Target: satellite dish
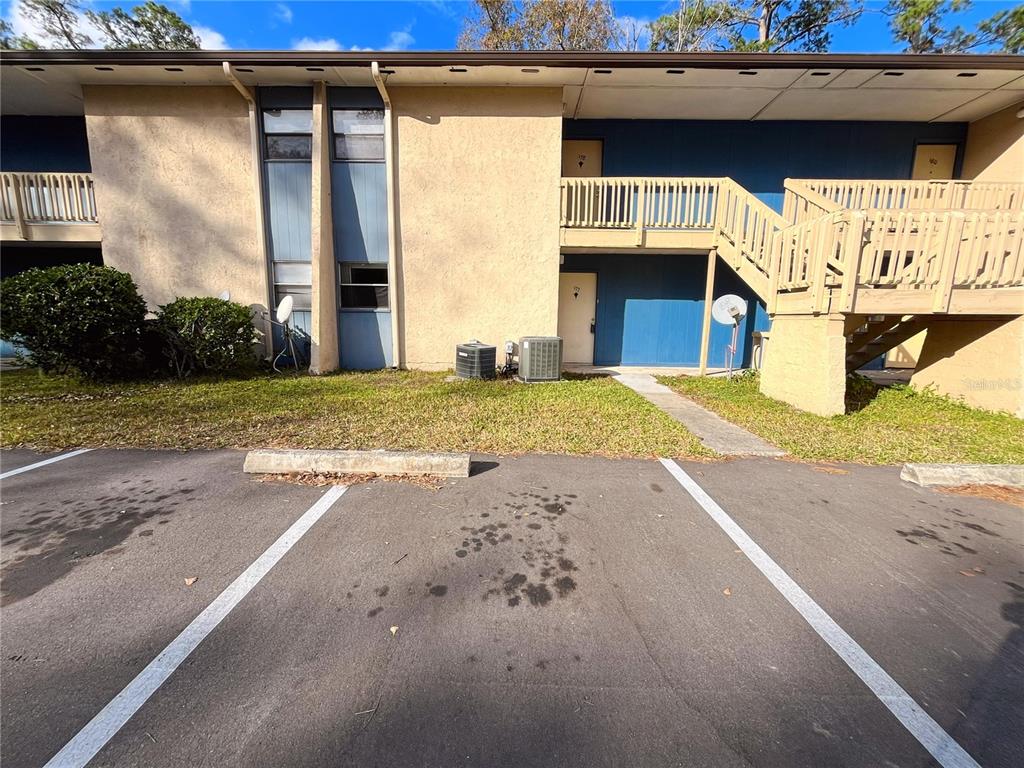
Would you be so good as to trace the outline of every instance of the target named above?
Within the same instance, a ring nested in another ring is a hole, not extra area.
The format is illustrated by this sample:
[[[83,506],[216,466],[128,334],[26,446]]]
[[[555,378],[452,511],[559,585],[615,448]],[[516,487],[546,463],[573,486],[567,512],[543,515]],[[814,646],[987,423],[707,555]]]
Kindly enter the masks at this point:
[[[293,306],[293,297],[287,294],[280,302],[276,310],[276,318],[278,322],[284,324],[289,320],[292,314]]]
[[[727,294],[720,297],[714,301],[711,312],[714,320],[719,323],[724,325],[733,326],[737,325],[746,315],[748,307],[746,301],[740,297],[732,294]]]
[[[223,290],[218,296],[219,299],[226,301],[230,300],[230,290]]]

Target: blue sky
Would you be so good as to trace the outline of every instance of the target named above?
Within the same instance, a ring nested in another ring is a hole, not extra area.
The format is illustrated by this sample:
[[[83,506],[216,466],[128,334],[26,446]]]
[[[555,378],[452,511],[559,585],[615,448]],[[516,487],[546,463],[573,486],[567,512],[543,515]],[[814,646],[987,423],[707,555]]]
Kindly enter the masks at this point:
[[[439,50],[453,48],[470,3],[459,0],[243,0],[164,0],[199,31],[204,48],[263,49],[310,49]],[[892,43],[885,18],[880,12],[883,2],[869,2],[869,12],[853,27],[835,29],[832,50],[838,52],[895,52],[900,49]],[[676,0],[613,0],[616,15],[644,21],[655,18],[678,7]],[[958,22],[968,28],[999,10],[1012,7],[1016,4],[999,0],[977,0],[969,11],[957,16]],[[16,32],[29,31],[19,22],[17,0],[0,0],[0,14],[13,22]],[[108,2],[94,0],[87,5],[100,9],[132,6],[134,2]]]

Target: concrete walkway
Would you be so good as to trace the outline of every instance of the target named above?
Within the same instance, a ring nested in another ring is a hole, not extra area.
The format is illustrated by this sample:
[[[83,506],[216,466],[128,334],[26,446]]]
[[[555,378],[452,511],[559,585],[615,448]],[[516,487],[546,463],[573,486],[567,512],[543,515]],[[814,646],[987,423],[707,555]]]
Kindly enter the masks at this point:
[[[783,456],[785,452],[744,429],[725,420],[708,410],[659,383],[650,374],[632,373],[621,373],[612,378],[633,390],[689,429],[705,446],[723,455]]]

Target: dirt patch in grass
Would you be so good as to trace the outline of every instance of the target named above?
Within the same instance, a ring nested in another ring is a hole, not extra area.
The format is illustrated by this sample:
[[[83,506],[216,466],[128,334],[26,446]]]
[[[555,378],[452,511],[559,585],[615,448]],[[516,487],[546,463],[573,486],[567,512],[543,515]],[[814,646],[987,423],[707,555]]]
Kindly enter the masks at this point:
[[[536,452],[621,457],[697,457],[714,455],[687,430],[638,395],[609,378],[573,377],[559,384],[529,385],[507,381],[445,381],[447,374],[412,371],[349,373],[318,377],[303,375],[257,376],[246,379],[143,382],[112,385],[94,385],[26,370],[0,374],[0,444],[45,449],[76,447],[209,448],[310,448],[469,451],[502,455]]]
[[[759,393],[757,376],[745,375],[732,378],[658,377],[660,382],[789,452],[794,458],[811,461],[830,461],[884,464],[911,462],[934,463],[1024,463],[1024,421],[1009,415],[973,409],[947,398],[901,385],[879,389],[862,379],[852,380],[847,415],[823,417],[807,413]]]
[[[938,488],[941,492],[959,495],[964,495],[1002,502],[1024,509],[1024,489],[1003,486],[987,485],[963,485],[965,486],[943,487]]]

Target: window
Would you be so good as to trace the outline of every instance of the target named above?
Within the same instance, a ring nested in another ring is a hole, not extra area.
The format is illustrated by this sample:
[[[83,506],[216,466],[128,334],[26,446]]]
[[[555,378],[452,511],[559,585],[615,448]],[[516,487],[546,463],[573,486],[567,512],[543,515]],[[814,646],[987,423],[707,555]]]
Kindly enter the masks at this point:
[[[384,159],[384,136],[341,135],[335,137],[335,159],[353,161],[379,161]]]
[[[335,161],[382,161],[384,157],[384,139],[383,110],[377,109],[345,110],[338,109],[332,111],[335,151]]]
[[[389,309],[388,270],[386,264],[342,263],[340,269],[340,304],[342,309]]]
[[[266,157],[270,160],[306,160],[311,159],[311,136],[297,136],[267,135],[266,140]]]
[[[263,111],[264,121],[264,131],[269,134],[312,134],[312,110],[306,109],[269,109]]]
[[[312,111],[301,109],[277,109],[263,111],[263,119],[265,138],[265,152],[267,160],[311,160],[312,142]]]
[[[285,285],[275,285],[276,301],[278,305],[285,296],[292,296],[293,300],[293,309],[298,312],[303,311],[311,311],[312,304],[311,297],[311,287],[307,286]]]

